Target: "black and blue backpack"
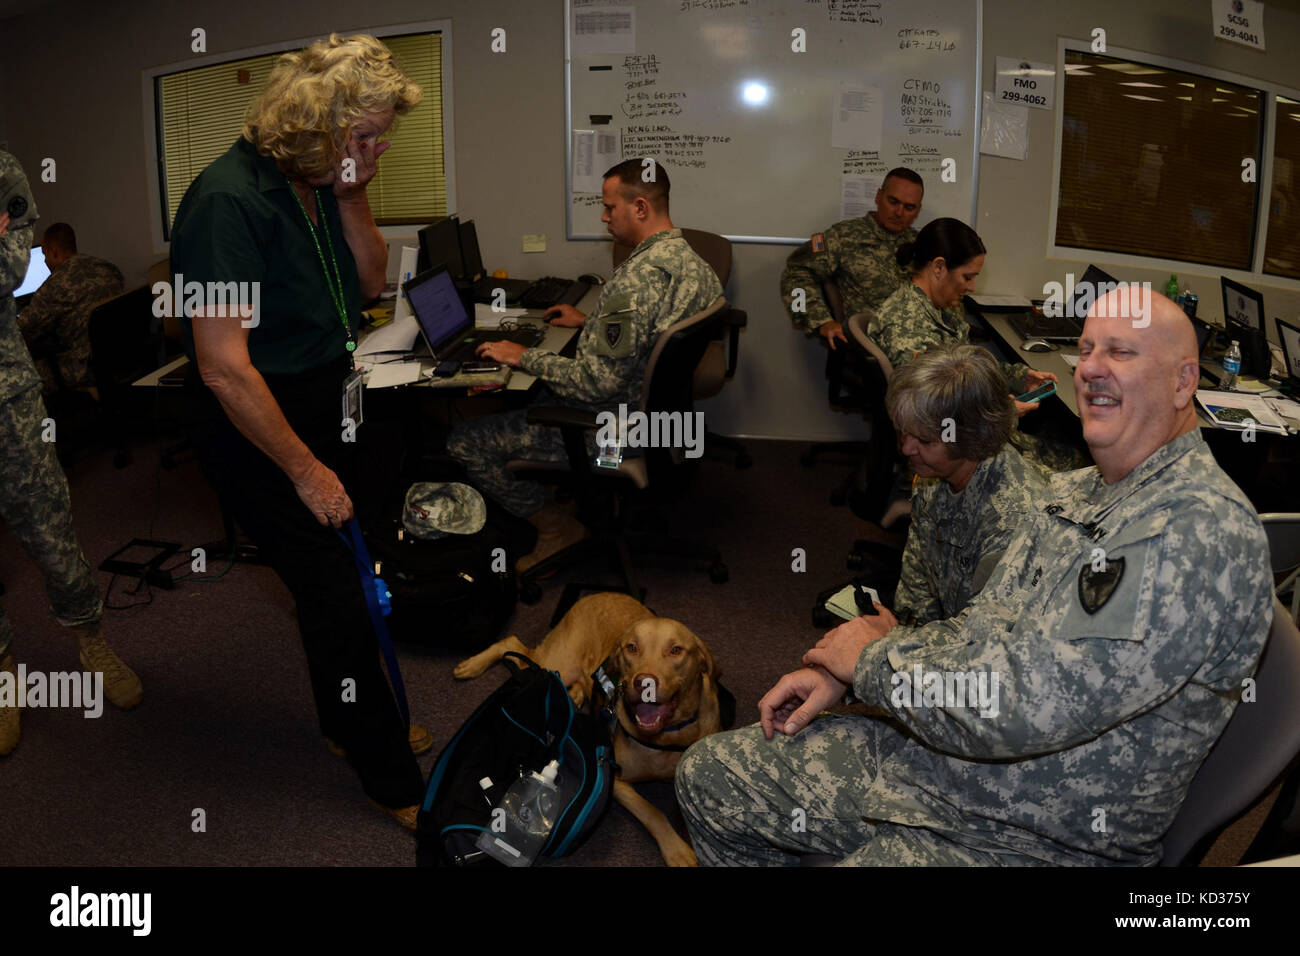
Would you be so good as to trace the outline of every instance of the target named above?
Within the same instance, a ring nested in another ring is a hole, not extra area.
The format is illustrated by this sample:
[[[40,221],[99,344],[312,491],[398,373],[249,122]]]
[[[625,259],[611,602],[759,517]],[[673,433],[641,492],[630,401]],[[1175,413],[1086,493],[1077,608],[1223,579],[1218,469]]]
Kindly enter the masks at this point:
[[[615,771],[609,726],[599,714],[587,714],[575,708],[558,674],[541,668],[525,656],[510,651],[501,660],[511,672],[509,679],[480,705],[442,751],[434,767],[419,815],[417,833],[417,863],[422,866],[499,866],[475,845],[480,835],[490,827],[492,810],[514,781],[558,759],[560,767],[555,783],[559,793],[561,810],[541,856],[564,857],[578,848],[596,827],[608,807]],[[486,778],[492,782],[486,789],[479,783]]]

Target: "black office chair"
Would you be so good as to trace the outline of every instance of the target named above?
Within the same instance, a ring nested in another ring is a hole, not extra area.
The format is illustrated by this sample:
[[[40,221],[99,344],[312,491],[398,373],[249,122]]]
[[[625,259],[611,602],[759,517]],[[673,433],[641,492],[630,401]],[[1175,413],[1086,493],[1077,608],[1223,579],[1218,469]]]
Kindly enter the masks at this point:
[[[842,344],[834,349],[827,348],[826,370],[828,402],[832,407],[862,414],[871,419],[874,435],[875,419],[873,411],[878,372],[864,366],[862,349],[845,348]],[[855,440],[812,443],[799,458],[804,467],[812,468],[819,457],[824,455],[849,456],[855,463],[841,483],[831,491],[830,501],[833,506],[842,506],[850,501],[862,480],[864,462],[871,451],[872,442]],[[847,338],[847,322],[841,294],[833,279],[821,283],[821,293],[833,319],[845,326]],[[862,313],[870,320],[872,313]]]
[[[716,338],[710,341],[696,371],[694,383],[694,399],[699,400],[711,398],[720,393],[726,382],[734,377],[738,360],[740,330],[747,326],[747,313],[730,306],[724,313]],[[700,230],[683,228],[683,237],[695,252],[712,268],[725,292],[730,277],[732,264],[732,244],[724,236]],[[721,458],[720,452],[732,455],[735,468],[742,469],[750,467],[754,460],[739,440],[706,431],[704,447],[706,457]],[[633,246],[615,242],[612,250],[613,265],[616,269],[633,251]]]
[[[1255,674],[1255,701],[1239,703],[1222,734],[1195,775],[1171,828],[1162,840],[1164,855],[1160,865],[1171,867],[1196,864],[1223,828],[1274,786],[1300,752],[1300,631],[1275,597],[1272,627]]]
[[[153,315],[153,298],[149,285],[142,285],[95,306],[90,315],[88,329],[91,351],[91,370],[103,412],[104,430],[114,449],[114,467],[123,468],[131,462],[130,437],[134,428],[151,421],[152,415],[146,409],[153,397],[147,390],[134,390],[131,383],[164,365],[166,359],[161,320]]]
[[[683,490],[694,470],[695,461],[685,458],[681,449],[645,448],[639,457],[626,457],[616,469],[595,466],[585,436],[599,429],[596,413],[574,408],[541,406],[528,409],[528,423],[560,427],[568,454],[568,462],[510,461],[506,467],[521,477],[565,484],[579,503],[579,517],[592,535],[533,566],[520,576],[520,600],[532,604],[541,599],[540,580],[553,572],[596,558],[619,575],[624,591],[642,600],[643,596],[632,553],[661,555],[706,562],[711,580],[723,584],[730,575],[717,550],[702,543],[632,528],[636,517],[652,512],[651,526],[664,526],[663,518],[653,514],[655,506]],[[675,324],[660,334],[648,362],[637,409],[647,413],[693,414],[694,375],[703,354],[722,326],[727,301],[719,296],[708,308]],[[586,585],[570,586],[564,602],[574,600]],[[567,608],[563,602],[556,613],[557,620]]]

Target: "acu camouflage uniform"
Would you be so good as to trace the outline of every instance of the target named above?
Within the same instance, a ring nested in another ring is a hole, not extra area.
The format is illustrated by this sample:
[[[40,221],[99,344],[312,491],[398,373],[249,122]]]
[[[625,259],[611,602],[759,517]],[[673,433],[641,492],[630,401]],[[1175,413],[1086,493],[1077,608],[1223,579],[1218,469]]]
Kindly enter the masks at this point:
[[[966,486],[957,493],[943,480],[918,481],[912,500],[912,514],[893,611],[901,623],[918,626],[958,615],[978,594],[1014,536],[1039,506],[1048,484],[1042,471],[1026,463],[1015,449],[1006,444],[996,456],[979,462]]]
[[[846,317],[864,311],[875,312],[907,278],[907,271],[897,264],[896,253],[903,244],[916,241],[917,231],[909,228],[900,233],[892,233],[878,224],[872,214],[862,218],[838,222],[822,234],[824,250],[814,251],[812,241],[805,243],[789,256],[781,277],[781,294],[796,330],[812,332],[833,318],[821,292],[821,283],[834,278],[842,297]],[[805,312],[792,311],[794,292],[798,287],[805,290]]]
[[[904,727],[871,717],[822,717],[793,737],[764,741],[759,727],[705,738],[686,753],[677,773],[677,793],[701,862],[791,864],[798,852],[831,852],[854,864],[1155,864],[1188,785],[1236,707],[1243,680],[1253,673],[1272,621],[1272,596],[1267,544],[1257,515],[1237,487],[1222,473],[1196,430],[1165,444],[1119,483],[1105,485],[1094,468],[1052,476],[1048,507],[1032,515],[973,604],[957,618],[916,628],[900,627],[863,649],[852,682],[858,698],[887,712]],[[948,701],[912,707],[913,665],[929,670],[999,675],[996,716]],[[792,830],[795,807],[806,813],[806,833]],[[895,704],[895,682],[906,697]]]
[[[20,329],[29,346],[35,347],[38,340],[48,344],[51,355],[40,363],[39,369],[46,393],[55,391],[57,383],[46,361],[54,362],[64,387],[76,388],[94,385],[90,370],[89,316],[93,308],[103,301],[121,293],[123,289],[123,274],[110,262],[75,252],[54,269],[23,310],[19,322]]]
[[[920,287],[910,281],[895,292],[881,307],[869,327],[870,335],[896,370],[908,364],[916,354],[934,345],[969,344],[970,327],[963,310],[938,309]],[[1073,470],[1091,463],[1077,449],[1063,443],[1024,433],[1016,427],[1009,442],[1032,462],[1050,472]],[[1012,394],[1021,394],[1027,390],[1026,377],[1029,367],[1021,363],[998,363]]]
[[[63,625],[72,626],[99,620],[103,613],[100,595],[72,525],[70,498],[66,478],[57,460],[53,443],[42,440],[43,422],[47,415],[40,391],[40,381],[17,325],[13,293],[26,275],[38,212],[33,201],[27,214],[12,224],[0,239],[0,515],[29,556],[41,567],[54,613]],[[16,158],[0,150],[0,179],[26,178]],[[4,656],[13,635],[11,626],[0,605],[0,659]]]
[[[537,404],[561,404],[593,410],[616,410],[620,403],[636,409],[649,356],[659,335],[673,324],[710,306],[723,292],[716,274],[690,247],[677,228],[655,234],[642,241],[605,284],[593,310],[580,331],[575,358],[569,359],[536,347],[526,350],[521,361],[522,370],[538,377],[546,387]],[[446,442],[450,453],[465,464],[472,482],[521,517],[535,513],[545,502],[545,491],[537,482],[515,481],[504,467],[510,459],[561,461],[568,460],[559,429],[526,424],[526,408],[502,414],[481,417],[457,426]],[[588,436],[589,449],[594,453],[594,436]]]

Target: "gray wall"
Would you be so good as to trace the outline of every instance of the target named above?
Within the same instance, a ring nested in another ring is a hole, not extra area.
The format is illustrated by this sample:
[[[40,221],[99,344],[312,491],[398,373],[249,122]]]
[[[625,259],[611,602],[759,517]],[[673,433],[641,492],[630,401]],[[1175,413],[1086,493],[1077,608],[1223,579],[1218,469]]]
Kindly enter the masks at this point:
[[[610,271],[606,243],[564,241],[562,0],[368,0],[360,16],[353,0],[271,4],[261,0],[192,0],[183,5],[153,0],[67,1],[4,23],[4,34],[40,37],[40,43],[12,44],[0,63],[0,135],[32,174],[47,155],[59,163],[56,184],[33,183],[44,221],[66,220],[76,225],[83,250],[115,260],[129,279],[139,280],[164,251],[153,248],[149,209],[141,70],[190,59],[190,29],[206,29],[209,53],[236,51],[289,38],[447,17],[453,21],[455,141],[458,211],[477,220],[486,263],[523,276]],[[1054,62],[1058,35],[1086,39],[1095,25],[1107,29],[1109,45],[1173,57],[1300,88],[1300,16],[1268,4],[1266,54],[1212,39],[1204,0],[1035,0],[984,0],[984,85],[991,90],[997,54]],[[705,406],[711,429],[724,433],[793,438],[836,437],[862,433],[861,421],[826,408],[821,350],[792,332],[778,300],[777,281],[788,247],[738,245],[730,297],[750,314],[737,380]],[[981,289],[1038,294],[1043,284],[1083,270],[1086,261],[1047,258],[1054,124],[1052,112],[1031,110],[1029,159],[1021,162],[982,156],[977,228],[990,251]],[[1181,269],[1210,317],[1219,315],[1217,273],[1207,269]],[[1300,291],[1259,280],[1271,314],[1300,314]],[[546,233],[549,251],[527,256],[519,250],[522,233]],[[1120,278],[1164,283],[1168,271],[1112,268]],[[508,53],[490,53],[490,31],[500,25],[508,30]],[[677,224],[726,231],[725,224],[696,222],[681,208],[674,210]],[[792,234],[824,228],[827,223],[795,223]]]

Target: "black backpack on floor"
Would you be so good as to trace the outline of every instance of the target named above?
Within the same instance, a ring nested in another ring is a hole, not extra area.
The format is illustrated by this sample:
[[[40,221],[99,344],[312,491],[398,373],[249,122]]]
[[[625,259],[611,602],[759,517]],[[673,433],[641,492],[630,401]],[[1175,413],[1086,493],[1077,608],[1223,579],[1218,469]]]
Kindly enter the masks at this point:
[[[515,562],[534,549],[537,531],[527,520],[515,517],[488,499],[486,524],[474,535],[450,535],[434,540],[421,540],[404,531],[399,517],[391,518],[367,530],[366,542],[391,595],[391,612],[386,622],[394,641],[478,651],[499,639],[516,606]]]
[[[615,772],[612,744],[607,723],[601,717],[576,710],[558,674],[540,667],[522,655],[509,651],[502,661],[512,674],[469,718],[441,753],[431,775],[418,820],[417,863],[422,866],[453,866],[500,865],[474,846],[482,833],[490,829],[492,811],[508,788],[522,775],[542,770],[552,759],[561,761],[555,784],[559,792],[559,815],[541,855],[555,857],[567,856],[585,841],[607,810]],[[493,782],[486,792],[479,782],[486,777]]]

